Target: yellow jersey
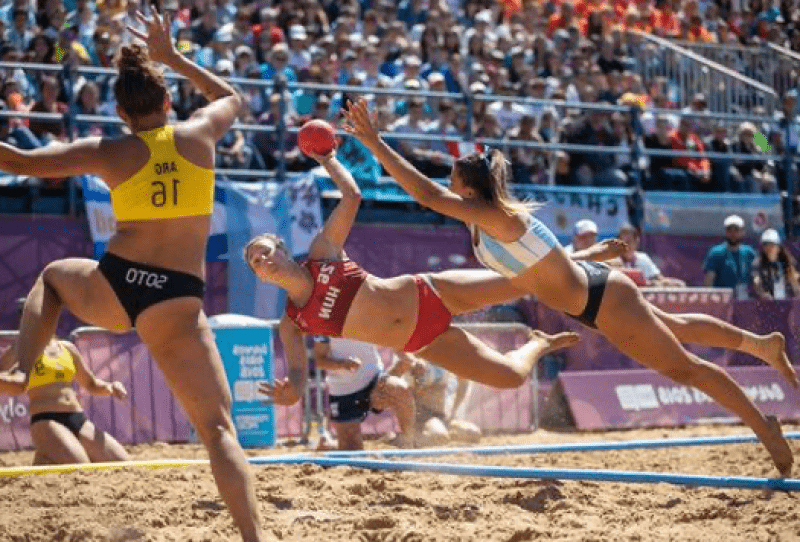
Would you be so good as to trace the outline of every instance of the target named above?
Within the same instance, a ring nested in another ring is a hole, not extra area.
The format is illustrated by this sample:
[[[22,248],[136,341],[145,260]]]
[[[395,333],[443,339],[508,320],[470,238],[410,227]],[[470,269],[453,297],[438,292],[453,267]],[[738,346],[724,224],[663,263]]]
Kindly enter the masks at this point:
[[[76,371],[73,359],[71,353],[62,345],[61,352],[58,356],[49,356],[44,354],[37,359],[30,372],[28,385],[25,391],[35,388],[54,383],[71,383],[74,379]]]
[[[136,174],[110,191],[112,204],[117,221],[154,220],[203,215],[209,215],[213,212],[214,192],[214,171],[194,164],[182,157],[177,151],[174,140],[174,127],[169,125],[143,132],[136,134],[150,149],[150,159]]]

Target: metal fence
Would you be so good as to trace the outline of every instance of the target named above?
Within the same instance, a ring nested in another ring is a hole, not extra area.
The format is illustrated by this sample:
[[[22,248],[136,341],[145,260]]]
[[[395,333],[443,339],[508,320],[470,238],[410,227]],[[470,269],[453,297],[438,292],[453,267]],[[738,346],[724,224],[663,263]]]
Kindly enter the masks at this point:
[[[771,43],[765,43],[760,46],[728,45],[690,42],[677,42],[678,45],[694,53],[737,72],[751,79],[774,89],[778,95],[782,95],[789,90],[797,87],[800,62],[800,55],[794,51]]]
[[[797,188],[795,158],[796,149],[787,144],[781,155],[722,153],[649,149],[643,147],[642,111],[638,107],[481,94],[419,91],[305,83],[288,83],[284,80],[261,80],[230,78],[230,82],[243,89],[257,87],[264,91],[278,95],[281,114],[276,125],[249,124],[235,123],[233,128],[248,132],[274,133],[277,143],[277,168],[272,171],[250,170],[217,170],[218,174],[230,178],[247,177],[271,178],[282,182],[286,177],[285,151],[288,136],[298,133],[298,126],[287,126],[285,118],[293,92],[339,92],[349,96],[370,95],[418,96],[427,99],[446,99],[465,105],[467,114],[465,133],[446,135],[447,140],[459,143],[470,142],[508,150],[512,148],[536,149],[546,152],[629,154],[629,161],[633,166],[630,176],[633,186],[641,190],[643,175],[640,157],[703,157],[713,160],[761,162],[767,160],[780,162],[786,170],[788,190],[785,195],[786,232],[791,235],[795,230],[795,209],[800,206],[796,201]],[[776,106],[778,96],[773,89],[653,35],[638,33],[642,40],[654,47],[641,47],[637,60],[640,72],[649,78],[665,74],[674,78],[681,89],[681,105],[695,89],[719,88],[719,93],[707,93],[719,106],[703,112],[669,109],[648,109],[648,115],[677,115],[695,117],[700,124],[725,123],[733,126],[748,120],[761,126],[772,126],[775,122],[773,116],[746,114],[757,106],[771,112]],[[501,138],[477,137],[471,112],[474,102],[499,102],[510,101],[540,110],[550,107],[562,118],[584,110],[623,114],[636,136],[632,144],[624,146],[603,146],[571,144],[557,141],[549,143]],[[64,114],[26,113],[0,110],[0,117],[14,118],[27,117],[48,120],[61,120],[70,138],[75,136],[73,128],[77,123],[121,124],[121,119],[112,116],[74,114],[75,96],[71,96],[70,106]],[[69,88],[79,74],[89,78],[102,75],[114,76],[116,71],[108,68],[84,67],[76,69],[45,64],[0,62],[0,69],[24,69],[28,71],[60,72]],[[385,133],[394,140],[441,141],[442,135]],[[69,213],[75,214],[77,207],[77,183],[69,179]],[[783,130],[784,141],[792,141],[793,131],[797,129],[796,121],[785,124]],[[178,74],[166,73],[167,80],[183,79]],[[345,136],[346,132],[339,130],[338,135]],[[732,114],[728,109],[740,111]]]

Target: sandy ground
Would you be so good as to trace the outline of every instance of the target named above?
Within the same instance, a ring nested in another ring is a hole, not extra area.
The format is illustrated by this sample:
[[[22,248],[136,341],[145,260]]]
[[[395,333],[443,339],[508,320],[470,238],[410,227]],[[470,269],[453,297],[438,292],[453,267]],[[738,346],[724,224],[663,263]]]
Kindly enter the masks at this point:
[[[346,467],[325,469],[310,465],[255,467],[258,497],[266,530],[277,541],[493,541],[516,542],[532,540],[608,541],[800,541],[800,508],[797,494],[676,486],[466,477],[420,473],[368,471]],[[231,520],[219,498],[208,467],[194,466],[168,469],[132,469],[0,478],[0,541],[239,541]],[[479,457],[462,454],[433,459],[429,461],[551,468],[597,468],[711,475],[774,476],[774,470],[764,450],[753,444],[668,449]],[[538,431],[533,434],[485,438],[481,444],[590,441],[662,438],[747,433],[744,427],[706,426],[677,429],[575,434]],[[204,450],[196,445],[153,445],[130,448],[135,459],[178,458],[206,458]],[[32,452],[0,453],[0,466],[31,464]],[[250,455],[296,452],[299,448],[270,450],[247,450]],[[791,442],[794,452],[800,455],[800,441]],[[785,431],[799,430],[799,426],[785,426]]]

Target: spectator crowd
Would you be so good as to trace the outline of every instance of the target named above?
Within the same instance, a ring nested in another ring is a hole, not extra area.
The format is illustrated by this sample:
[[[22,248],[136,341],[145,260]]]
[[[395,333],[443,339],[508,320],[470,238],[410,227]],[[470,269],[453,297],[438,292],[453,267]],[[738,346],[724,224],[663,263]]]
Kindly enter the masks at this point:
[[[637,63],[637,52],[650,46],[632,29],[683,41],[748,46],[771,42],[800,52],[800,11],[790,2],[683,0],[539,0],[519,2],[519,9],[505,10],[516,3],[493,0],[161,0],[160,9],[169,15],[178,50],[221,76],[236,78],[249,106],[240,121],[274,128],[281,118],[291,128],[313,117],[339,123],[341,106],[349,99],[366,95],[374,106],[381,129],[398,135],[391,141],[402,154],[431,176],[445,176],[456,157],[482,147],[457,141],[460,134],[510,141],[618,147],[620,152],[570,152],[506,145],[514,182],[590,186],[630,186],[640,170],[644,188],[675,190],[773,192],[786,187],[782,163],[652,156],[633,163],[631,149],[638,144],[645,148],[759,154],[753,137],[764,131],[777,151],[798,141],[783,142],[785,122],[796,122],[796,93],[788,92],[774,122],[762,126],[747,122],[715,125],[693,114],[708,112],[704,94],[695,95],[690,106],[679,110],[675,97],[676,83],[662,76],[644,82]],[[117,48],[133,39],[127,27],[142,28],[134,13],[149,9],[138,0],[6,0],[0,9],[0,59],[64,65],[64,71],[46,73],[31,69],[2,69],[2,105],[8,111],[113,115],[112,75],[77,73],[78,66],[110,67]],[[1,139],[28,149],[89,133],[113,135],[120,127],[96,122],[2,117]],[[218,167],[273,170],[279,159],[278,132],[233,130],[218,144]],[[172,86],[174,119],[187,119],[205,101],[185,80]],[[360,180],[374,179],[381,169],[355,142],[347,142],[340,151]],[[292,131],[282,145],[288,170],[302,171],[314,166],[298,149]],[[578,101],[639,107],[642,130],[635,130],[630,111],[580,110]],[[361,92],[292,89],[292,83],[333,84],[364,87]],[[469,101],[409,95],[420,90],[469,94]],[[280,80],[290,85],[283,95],[268,83]],[[535,100],[563,101],[557,108]],[[653,107],[671,114],[652,114]]]

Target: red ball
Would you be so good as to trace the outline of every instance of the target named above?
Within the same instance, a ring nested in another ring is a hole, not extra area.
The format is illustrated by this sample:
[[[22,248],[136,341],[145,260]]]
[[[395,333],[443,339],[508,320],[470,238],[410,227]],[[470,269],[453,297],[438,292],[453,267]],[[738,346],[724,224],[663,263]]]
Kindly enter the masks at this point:
[[[313,154],[322,155],[327,155],[335,148],[336,144],[334,128],[328,122],[318,119],[314,119],[306,122],[299,131],[298,136],[298,145],[303,153],[307,155]]]

